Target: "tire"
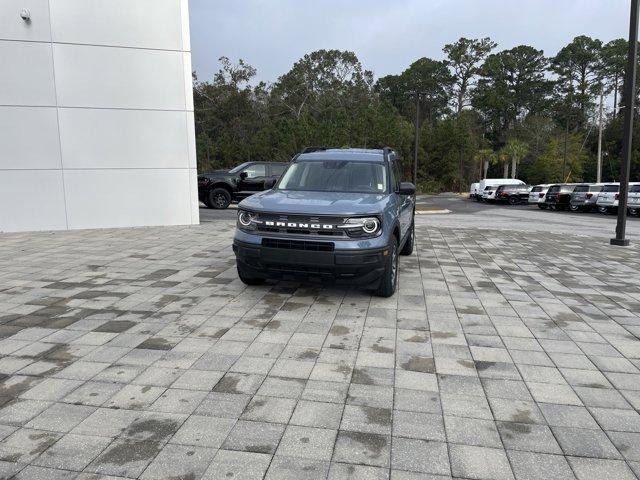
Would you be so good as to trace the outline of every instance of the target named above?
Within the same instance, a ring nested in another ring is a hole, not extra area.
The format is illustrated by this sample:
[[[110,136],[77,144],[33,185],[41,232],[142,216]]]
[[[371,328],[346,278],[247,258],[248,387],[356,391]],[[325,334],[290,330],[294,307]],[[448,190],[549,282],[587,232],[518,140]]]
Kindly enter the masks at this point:
[[[580,206],[576,205],[570,205],[570,210],[573,212],[578,212],[582,211],[582,208]]]
[[[610,212],[609,211],[608,207],[604,207],[598,206],[600,207],[597,207],[598,212],[602,214],[606,214]]]
[[[509,205],[516,205],[520,203],[520,201],[518,197],[512,196],[513,197],[509,197],[508,200]]]
[[[211,208],[216,209],[226,209],[231,202],[231,194],[227,189],[223,188],[215,188],[209,192],[208,199]]]
[[[539,203],[538,206],[538,208],[542,210],[546,210],[548,205]]]
[[[387,257],[384,272],[380,281],[380,285],[374,293],[378,296],[387,298],[392,296],[396,291],[398,275],[398,245],[394,235],[392,237],[389,246],[390,253]]]
[[[408,235],[409,235],[405,242],[405,243],[399,253],[400,255],[407,256],[413,253],[414,246],[415,230],[415,225],[413,221],[412,224]]]
[[[240,264],[237,264],[237,272],[240,279],[244,284],[251,286],[261,285],[265,283],[265,280],[266,279],[252,276],[247,272],[245,270]]]
[[[632,216],[636,216],[640,213],[640,209],[636,208],[628,208],[628,214]]]

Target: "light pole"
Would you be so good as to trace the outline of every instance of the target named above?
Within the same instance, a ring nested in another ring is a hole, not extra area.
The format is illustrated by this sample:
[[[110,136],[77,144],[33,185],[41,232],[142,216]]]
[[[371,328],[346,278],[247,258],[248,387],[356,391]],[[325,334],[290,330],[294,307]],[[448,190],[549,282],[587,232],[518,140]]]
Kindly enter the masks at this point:
[[[629,175],[631,156],[634,113],[636,69],[637,53],[638,46],[637,44],[638,28],[639,0],[631,0],[629,39],[629,45],[624,89],[625,111],[623,138],[622,159],[620,181],[620,188],[618,208],[618,215],[616,229],[616,237],[610,240],[611,245],[625,246],[629,245],[629,240],[625,237],[626,231],[627,207]]]
[[[416,92],[416,106],[415,129],[414,154],[413,177],[413,182],[417,187],[417,174],[418,158],[419,136],[420,123],[419,121],[420,97],[420,93]]]
[[[604,90],[601,86],[600,96],[599,115],[599,132],[598,139],[597,162],[597,175],[596,182],[601,184],[602,178],[602,147],[603,125],[603,104]]]

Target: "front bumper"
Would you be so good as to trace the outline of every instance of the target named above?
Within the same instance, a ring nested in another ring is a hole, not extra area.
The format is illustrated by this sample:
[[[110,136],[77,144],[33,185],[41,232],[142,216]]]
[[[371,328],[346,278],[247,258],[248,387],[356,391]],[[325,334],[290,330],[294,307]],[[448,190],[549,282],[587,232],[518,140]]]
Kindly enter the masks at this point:
[[[343,250],[321,251],[304,249],[304,244],[286,244],[287,240],[282,240],[282,244],[275,246],[273,242],[266,246],[261,244],[247,243],[234,239],[233,248],[238,264],[256,278],[297,279],[312,281],[344,283],[359,285],[377,285],[385,269],[386,258],[389,253],[388,248],[372,248],[360,250]]]

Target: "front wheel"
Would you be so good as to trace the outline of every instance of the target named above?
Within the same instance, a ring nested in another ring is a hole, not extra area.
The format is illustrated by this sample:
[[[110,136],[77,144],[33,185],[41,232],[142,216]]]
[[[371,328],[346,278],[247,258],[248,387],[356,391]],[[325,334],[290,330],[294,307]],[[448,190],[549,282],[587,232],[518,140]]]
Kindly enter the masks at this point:
[[[573,212],[578,212],[582,210],[580,206],[571,204],[570,206],[570,210]]]
[[[237,272],[240,279],[244,284],[251,286],[261,285],[265,283],[265,279],[253,276],[248,272],[239,264],[237,264]]]
[[[405,242],[400,252],[400,255],[407,256],[412,254],[414,248],[415,228],[415,223],[413,222],[408,233],[408,237]]]
[[[392,237],[389,246],[386,258],[385,268],[378,288],[375,292],[377,296],[384,297],[390,297],[395,293],[397,284],[398,274],[398,245],[394,235]]]
[[[215,188],[210,192],[208,197],[209,203],[213,209],[226,209],[231,202],[231,195],[229,191],[224,188]]]
[[[508,202],[511,205],[515,205],[520,203],[519,198],[517,197],[511,196],[513,197],[509,197]]]

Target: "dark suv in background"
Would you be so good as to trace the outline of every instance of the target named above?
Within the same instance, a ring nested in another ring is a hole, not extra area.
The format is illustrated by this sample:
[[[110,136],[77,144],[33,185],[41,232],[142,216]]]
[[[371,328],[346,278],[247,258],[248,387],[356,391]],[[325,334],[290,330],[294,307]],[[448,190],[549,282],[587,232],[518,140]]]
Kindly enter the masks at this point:
[[[549,187],[545,197],[545,203],[548,208],[558,210],[567,210],[570,206],[571,196],[577,184],[556,184]]]
[[[207,207],[217,209],[226,209],[232,201],[238,201],[272,186],[280,177],[289,163],[275,162],[247,162],[228,170],[220,170],[209,173],[198,175],[198,190],[199,200],[204,203]]]
[[[495,198],[495,202],[505,202],[514,205],[522,203],[527,203],[531,187],[526,185],[501,185],[496,189]]]

